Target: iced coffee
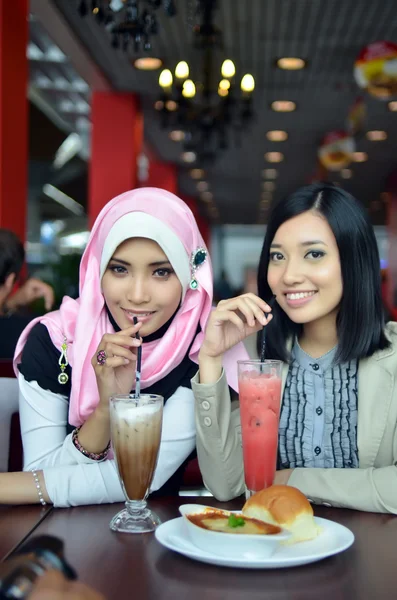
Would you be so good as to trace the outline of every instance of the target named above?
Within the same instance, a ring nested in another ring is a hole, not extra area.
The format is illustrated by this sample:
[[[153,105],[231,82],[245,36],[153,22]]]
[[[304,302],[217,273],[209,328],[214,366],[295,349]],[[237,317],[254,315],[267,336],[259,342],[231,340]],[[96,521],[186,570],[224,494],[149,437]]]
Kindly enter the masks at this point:
[[[121,484],[127,500],[125,513],[124,517],[134,520],[141,516],[143,508],[146,514],[151,512],[146,509],[145,499],[149,492],[156,467],[161,439],[163,407],[163,398],[159,396],[142,394],[137,399],[133,394],[126,396],[116,396],[112,398],[110,403],[111,435],[113,449]],[[120,528],[116,530],[126,531]]]

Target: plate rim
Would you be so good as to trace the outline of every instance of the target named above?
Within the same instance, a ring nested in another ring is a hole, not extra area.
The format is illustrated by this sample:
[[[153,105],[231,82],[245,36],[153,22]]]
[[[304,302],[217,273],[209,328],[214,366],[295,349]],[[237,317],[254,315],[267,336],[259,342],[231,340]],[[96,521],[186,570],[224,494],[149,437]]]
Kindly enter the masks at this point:
[[[232,568],[261,569],[268,569],[287,568],[301,566],[320,561],[345,551],[352,546],[355,540],[354,534],[349,528],[342,524],[332,520],[321,517],[314,517],[315,521],[321,526],[322,523],[330,524],[339,528],[351,538],[343,544],[344,545],[322,553],[312,554],[308,555],[282,558],[274,555],[266,558],[241,559],[233,557],[220,556],[205,552],[197,547],[187,538],[186,544],[191,546],[191,551],[187,548],[177,546],[168,540],[167,529],[172,527],[171,523],[181,525],[183,524],[183,517],[180,516],[173,519],[167,520],[158,527],[155,532],[155,537],[158,543],[169,550],[197,561],[218,566],[223,566]]]

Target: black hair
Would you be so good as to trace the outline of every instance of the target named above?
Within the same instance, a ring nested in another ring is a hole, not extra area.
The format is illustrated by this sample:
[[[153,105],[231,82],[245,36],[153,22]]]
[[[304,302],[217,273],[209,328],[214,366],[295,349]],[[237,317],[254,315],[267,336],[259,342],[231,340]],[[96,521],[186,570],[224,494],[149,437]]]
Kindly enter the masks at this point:
[[[0,228],[0,285],[4,285],[7,278],[10,274],[14,273],[17,279],[20,273],[25,257],[24,246],[15,233],[7,229]]]
[[[384,312],[381,295],[381,274],[378,248],[373,228],[365,211],[359,202],[346,191],[329,183],[316,183],[301,188],[275,206],[270,215],[258,269],[258,295],[268,302],[272,296],[272,292],[268,284],[267,277],[271,244],[279,227],[288,220],[308,211],[316,211],[326,219],[335,237],[340,256],[343,293],[337,317],[338,348],[335,362],[343,362],[370,356],[377,350],[387,348],[389,344],[384,332]],[[303,325],[294,323],[275,301],[273,308],[273,319],[263,332],[266,337],[266,357],[290,362],[291,358],[287,349],[287,340],[299,338],[303,330]],[[261,343],[261,331],[258,335],[258,351]]]

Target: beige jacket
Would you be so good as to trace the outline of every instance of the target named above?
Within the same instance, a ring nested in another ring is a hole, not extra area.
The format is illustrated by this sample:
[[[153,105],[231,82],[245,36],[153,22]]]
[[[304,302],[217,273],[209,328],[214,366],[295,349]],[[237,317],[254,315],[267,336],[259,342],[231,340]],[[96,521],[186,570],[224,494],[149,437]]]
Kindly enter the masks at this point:
[[[388,323],[386,330],[392,346],[388,349],[376,352],[371,358],[360,360],[358,380],[358,439],[359,469],[294,468],[288,484],[298,488],[315,503],[368,511],[397,514],[397,323]],[[206,486],[218,500],[229,500],[244,493],[244,483],[240,418],[238,404],[232,405],[228,386],[224,373],[216,384],[200,384],[198,373],[191,382],[196,401],[197,452],[202,475]],[[283,387],[288,373],[288,365],[283,366]]]

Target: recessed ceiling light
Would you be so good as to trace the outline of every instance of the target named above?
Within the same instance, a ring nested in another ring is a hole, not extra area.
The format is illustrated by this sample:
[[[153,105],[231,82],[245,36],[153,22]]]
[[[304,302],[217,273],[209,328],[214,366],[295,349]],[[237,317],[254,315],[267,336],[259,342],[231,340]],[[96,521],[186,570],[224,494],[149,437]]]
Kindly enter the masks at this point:
[[[348,169],[346,168],[341,170],[341,177],[344,179],[350,179],[352,177],[352,173],[351,169]]]
[[[275,190],[275,183],[272,181],[264,181],[262,185],[263,190],[266,191],[271,192]]]
[[[397,111],[397,101],[390,101],[388,105],[390,111],[395,112]]]
[[[269,162],[274,163],[282,162],[284,158],[284,156],[282,153],[278,152],[267,152],[264,156],[265,160]]]
[[[267,139],[271,141],[277,142],[281,142],[287,140],[288,138],[288,134],[286,131],[280,130],[271,130],[273,131],[268,131],[266,134]]]
[[[282,57],[277,60],[276,64],[280,69],[289,70],[299,70],[305,68],[306,62],[304,59],[296,57]]]
[[[184,131],[180,130],[174,130],[169,133],[169,135],[170,139],[176,142],[179,142],[185,139],[185,135]]]
[[[204,170],[196,168],[190,171],[190,174],[193,179],[201,179],[203,178],[205,174]]]
[[[373,131],[368,131],[366,134],[367,139],[371,141],[382,141],[386,139],[387,139],[387,135],[386,131],[380,130],[371,130]]]
[[[273,111],[280,112],[291,112],[295,110],[296,108],[296,103],[292,101],[286,100],[277,100],[271,103],[271,108]]]
[[[264,169],[262,172],[262,176],[267,179],[276,179],[278,174],[277,169]]]
[[[191,163],[195,161],[197,157],[196,153],[192,151],[186,151],[181,154],[181,158],[184,162],[189,163]]]
[[[168,111],[172,112],[177,110],[178,106],[177,102],[173,100],[168,100],[166,103],[166,107]]]
[[[365,162],[368,160],[368,156],[367,153],[363,152],[354,152],[352,156],[353,156],[353,161],[356,162],[360,163],[361,162]]]
[[[208,183],[205,181],[200,181],[197,183],[197,187],[198,191],[203,192],[207,191],[209,186],[208,187]]]
[[[158,112],[164,108],[164,102],[161,100],[159,100],[155,102],[154,107]]]
[[[159,69],[163,64],[161,59],[156,57],[152,57],[146,56],[148,57],[141,57],[136,59],[133,63],[135,67],[140,70],[144,70],[149,71]]]
[[[205,202],[211,202],[213,198],[213,194],[209,191],[206,191],[202,193],[200,197]]]

